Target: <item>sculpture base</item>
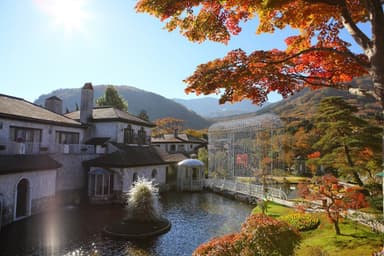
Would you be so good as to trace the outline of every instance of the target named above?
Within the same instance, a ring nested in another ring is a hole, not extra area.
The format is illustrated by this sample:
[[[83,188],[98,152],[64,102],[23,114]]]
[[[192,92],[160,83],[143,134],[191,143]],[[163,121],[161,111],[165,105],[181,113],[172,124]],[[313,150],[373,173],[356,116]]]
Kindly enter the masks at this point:
[[[108,236],[113,238],[120,239],[134,240],[135,239],[144,239],[155,236],[163,234],[169,231],[171,227],[171,223],[166,219],[160,219],[156,221],[146,222],[139,221],[131,219],[125,220],[119,223],[115,223],[104,228],[103,233]]]

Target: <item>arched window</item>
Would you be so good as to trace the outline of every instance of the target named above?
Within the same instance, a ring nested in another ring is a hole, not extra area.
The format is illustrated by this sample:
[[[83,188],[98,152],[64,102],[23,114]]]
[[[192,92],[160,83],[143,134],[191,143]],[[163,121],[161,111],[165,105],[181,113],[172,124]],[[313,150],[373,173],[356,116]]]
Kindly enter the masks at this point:
[[[154,179],[155,179],[157,175],[157,171],[158,170],[154,169],[153,168],[151,176],[153,180]]]
[[[107,170],[101,169],[95,169],[90,172],[90,174],[89,191],[91,196],[107,196],[112,194],[113,192],[113,173]]]
[[[127,125],[127,128],[124,129],[124,143],[127,144],[133,144],[134,138],[134,132],[131,126],[132,125]]]
[[[18,218],[23,217],[28,215],[29,197],[29,181],[26,179],[21,179],[17,185],[16,205],[16,210],[15,217]]]
[[[139,131],[138,130],[139,144],[146,144],[146,132],[144,128],[145,127],[141,127]]]

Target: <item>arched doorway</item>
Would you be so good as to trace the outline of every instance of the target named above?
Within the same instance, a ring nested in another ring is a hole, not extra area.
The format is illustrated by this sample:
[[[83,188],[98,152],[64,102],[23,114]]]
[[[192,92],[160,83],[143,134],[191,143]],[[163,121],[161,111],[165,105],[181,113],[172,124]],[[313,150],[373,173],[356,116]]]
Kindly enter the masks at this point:
[[[15,215],[16,219],[27,216],[28,215],[29,197],[29,183],[27,179],[24,179],[20,180],[17,186],[16,203],[16,211]]]

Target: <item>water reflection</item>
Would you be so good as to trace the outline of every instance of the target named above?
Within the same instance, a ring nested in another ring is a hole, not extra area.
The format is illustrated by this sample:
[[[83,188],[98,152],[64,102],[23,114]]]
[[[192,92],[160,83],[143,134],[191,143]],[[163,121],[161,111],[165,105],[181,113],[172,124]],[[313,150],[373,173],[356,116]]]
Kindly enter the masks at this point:
[[[4,227],[0,235],[0,255],[63,255],[67,256],[78,255],[118,255],[141,256],[163,255],[170,256],[175,255],[179,256],[190,255],[197,246],[213,237],[238,231],[241,224],[249,214],[253,207],[212,193],[169,193],[161,196],[160,200],[163,207],[163,215],[172,222],[172,227],[169,232],[156,238],[143,241],[116,241],[102,236],[100,230],[105,226],[126,217],[127,211],[119,206],[89,206],[78,209],[68,209],[64,211],[48,213],[32,217]]]

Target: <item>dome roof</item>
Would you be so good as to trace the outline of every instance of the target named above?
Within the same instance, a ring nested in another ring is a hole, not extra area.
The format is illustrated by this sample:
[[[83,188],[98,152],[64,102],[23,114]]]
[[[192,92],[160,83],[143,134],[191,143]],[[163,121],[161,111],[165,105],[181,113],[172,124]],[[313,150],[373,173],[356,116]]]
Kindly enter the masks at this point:
[[[186,159],[181,161],[176,165],[180,166],[187,167],[199,167],[204,166],[204,163],[201,161],[197,159]]]

